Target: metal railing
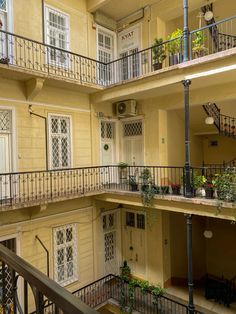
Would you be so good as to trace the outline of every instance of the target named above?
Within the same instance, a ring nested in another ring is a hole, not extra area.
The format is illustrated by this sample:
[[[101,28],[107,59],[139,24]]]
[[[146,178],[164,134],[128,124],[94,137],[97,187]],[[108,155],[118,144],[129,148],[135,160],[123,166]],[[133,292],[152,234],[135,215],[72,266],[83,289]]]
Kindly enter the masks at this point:
[[[63,200],[76,198],[87,195],[93,195],[108,192],[123,191],[140,193],[142,196],[148,191],[157,196],[170,195],[185,196],[185,167],[159,166],[131,166],[123,167],[117,166],[105,166],[76,168],[57,170],[12,173],[0,174],[0,208],[18,208],[39,205]],[[195,176],[204,175],[208,178],[212,178],[217,174],[223,174],[231,168],[217,165],[209,167],[205,165],[204,167],[191,167],[191,186],[194,194],[195,180]]]
[[[4,314],[19,313],[29,313],[34,310],[38,314],[47,313],[45,310],[45,304],[49,301],[54,308],[54,313],[75,314],[95,314],[97,312],[84,303],[78,298],[75,297],[55,282],[7,248],[0,244],[0,261],[1,265],[0,270],[0,284],[1,288],[0,299],[0,312]],[[21,284],[21,280],[24,288],[21,292],[22,294],[22,302],[19,296],[19,288]]]
[[[62,77],[66,79],[73,79],[83,84],[85,83],[99,85],[105,85],[103,78],[105,77],[106,67],[105,63],[62,49],[14,34],[6,31],[0,30],[0,63],[7,64],[32,71],[34,71],[51,76]]]
[[[73,294],[90,307],[93,308],[98,308],[102,305],[105,305],[109,299],[117,302],[119,307],[121,305],[127,309],[128,309],[130,304],[129,291],[129,287],[128,283],[123,280],[118,276],[111,274],[100,279],[95,281],[80,289],[76,290]],[[142,314],[170,313],[177,314],[187,314],[189,313],[187,305],[181,303],[174,300],[169,297],[162,295],[156,297],[149,291],[143,293],[139,287],[135,287],[134,291],[133,302],[133,311],[136,311]],[[54,305],[49,303],[45,308],[50,313],[54,313]],[[195,310],[193,314],[204,314],[196,310]]]
[[[155,194],[174,194],[178,195],[183,194],[181,187],[183,175],[183,167],[159,167],[129,166],[124,169],[118,166],[100,166],[92,167],[76,168],[57,170],[8,173],[0,174],[0,208],[27,206],[48,203],[60,200],[79,197],[83,195],[101,193],[106,190],[111,190],[142,191],[148,183],[155,190]]]
[[[106,79],[107,85],[110,85],[137,78],[141,77],[146,74],[150,73],[154,71],[169,67],[183,62],[183,43],[182,36],[174,39],[168,40],[161,43],[148,48],[125,55],[120,58],[107,63]]]
[[[190,59],[194,59],[226,50],[236,47],[236,35],[235,31],[236,21],[236,15],[231,17],[227,18],[209,25],[200,28],[196,30],[190,31]]]
[[[0,63],[6,64],[52,76],[61,77],[75,80],[82,84],[90,84],[99,85],[104,87],[141,77],[146,74],[183,62],[183,38],[179,37],[161,42],[160,44],[139,51],[133,50],[131,54],[123,54],[120,58],[107,63],[102,62],[62,49],[12,33],[0,30],[0,40],[1,44],[0,51]],[[236,47],[235,23],[236,15],[223,20],[190,32],[190,60],[221,51]]]

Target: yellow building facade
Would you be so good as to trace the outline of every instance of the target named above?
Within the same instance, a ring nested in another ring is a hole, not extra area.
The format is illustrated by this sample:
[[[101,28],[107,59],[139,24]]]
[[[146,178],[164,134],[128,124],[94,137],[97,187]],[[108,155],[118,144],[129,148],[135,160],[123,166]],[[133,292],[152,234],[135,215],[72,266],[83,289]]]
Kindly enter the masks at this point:
[[[236,31],[236,4],[234,0],[190,1],[189,6],[189,61],[183,62],[183,32],[173,35],[178,29],[183,30],[183,9],[181,0],[116,1],[112,0],[0,0],[0,146],[0,242],[11,248],[18,255],[71,292],[83,287],[108,274],[119,274],[123,260],[128,261],[133,276],[165,287],[170,295],[180,296],[175,292],[187,283],[188,274],[186,228],[186,215],[193,215],[193,275],[196,286],[200,285],[206,274],[230,280],[236,276],[235,251],[231,248],[236,235],[234,199],[218,199],[215,187],[213,199],[206,199],[202,186],[196,186],[197,194],[192,198],[185,198],[185,137],[183,81],[190,80],[190,154],[192,170],[192,190],[195,173],[208,179],[216,174],[234,170],[236,153],[235,111]],[[149,169],[148,183],[160,189],[147,206],[142,199],[145,169]],[[158,51],[153,46],[155,38],[162,38]],[[206,117],[215,119],[212,124],[205,124]],[[222,308],[215,305],[214,312],[223,313]],[[207,12],[214,13],[210,20],[206,20]],[[206,231],[211,231],[210,239],[204,236]],[[173,48],[178,60],[173,62]],[[132,191],[132,179],[136,185],[136,190]],[[179,186],[178,192],[174,194],[174,186]],[[157,70],[154,63],[161,64]],[[213,103],[216,115],[212,110]]]

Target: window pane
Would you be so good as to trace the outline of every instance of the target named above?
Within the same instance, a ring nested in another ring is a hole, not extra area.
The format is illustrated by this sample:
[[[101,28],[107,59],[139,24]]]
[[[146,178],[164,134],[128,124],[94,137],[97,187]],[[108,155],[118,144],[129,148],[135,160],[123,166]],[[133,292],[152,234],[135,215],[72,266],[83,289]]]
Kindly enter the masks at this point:
[[[68,139],[66,138],[62,138],[61,141],[61,153],[62,163],[62,167],[66,167],[69,166],[69,162],[68,157],[69,159],[68,153],[69,155],[68,148]]]
[[[68,242],[72,241],[72,236],[73,238],[72,231],[72,227],[68,228],[66,228],[66,242]]]
[[[55,137],[53,138],[52,139],[52,164],[53,168],[58,168],[59,166],[59,139]]]
[[[56,118],[52,118],[51,121],[51,132],[54,133],[58,133],[58,119]]]
[[[57,245],[63,244],[64,240],[64,233],[61,229],[60,231],[57,231]]]
[[[137,228],[141,229],[145,229],[145,215],[143,214],[137,214]]]
[[[135,227],[135,214],[131,212],[126,212],[126,226]]]
[[[58,250],[57,251],[57,264],[59,265],[63,265],[64,263],[64,249],[63,248]]]

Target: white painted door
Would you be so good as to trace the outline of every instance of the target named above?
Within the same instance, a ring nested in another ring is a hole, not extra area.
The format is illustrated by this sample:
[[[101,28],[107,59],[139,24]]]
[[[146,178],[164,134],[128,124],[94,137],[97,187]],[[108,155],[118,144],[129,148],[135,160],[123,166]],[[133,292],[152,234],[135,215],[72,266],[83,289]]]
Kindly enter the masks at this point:
[[[124,245],[123,250],[123,260],[126,260],[131,269],[132,274],[140,278],[144,278],[146,273],[146,241],[145,228],[146,230],[145,221],[145,217],[144,213],[137,212],[131,211],[126,211],[124,219],[123,236],[123,241]]]
[[[144,161],[143,142],[143,125],[142,120],[127,120],[129,121],[124,121],[122,127],[122,143],[122,152],[123,158],[122,160],[130,165],[135,165],[139,166],[143,165]]]
[[[115,157],[115,122],[111,121],[101,120],[100,129],[101,127],[101,163],[103,166],[106,165],[112,165],[116,162]]]
[[[8,30],[8,26],[7,11],[8,11],[7,0],[6,1],[0,0],[0,30],[6,31]],[[7,39],[8,39],[5,33],[0,32],[0,40],[1,44],[0,49],[0,59],[2,59],[1,62],[3,62],[3,59],[7,57],[7,45],[8,47]]]
[[[119,272],[119,266],[118,247],[118,243],[119,243],[118,239],[117,220],[117,213],[113,211],[114,212],[108,212],[103,214],[102,218],[103,230],[104,255],[104,271],[105,275],[110,274],[118,274]]]
[[[104,63],[108,63],[112,61],[114,57],[115,35],[110,31],[100,27],[98,28],[97,37],[97,47],[98,59],[99,61]],[[102,64],[100,64],[98,69],[99,81],[102,83],[112,82],[112,67],[110,66],[105,66]]]
[[[10,154],[9,139],[9,135],[7,134],[0,134],[0,175],[0,196],[1,200],[3,200],[9,198],[10,190],[10,176],[8,175],[4,175],[4,173],[9,173],[10,171]]]

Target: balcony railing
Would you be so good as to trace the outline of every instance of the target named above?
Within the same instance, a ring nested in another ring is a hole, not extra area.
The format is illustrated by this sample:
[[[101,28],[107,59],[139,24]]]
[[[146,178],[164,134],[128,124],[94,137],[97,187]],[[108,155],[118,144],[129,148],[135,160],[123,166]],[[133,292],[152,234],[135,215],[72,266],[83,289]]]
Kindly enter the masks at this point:
[[[151,189],[154,195],[169,195],[184,196],[185,192],[185,171],[184,167],[146,166],[129,166],[125,167],[113,166],[103,166],[99,167],[95,167],[75,168],[59,170],[40,171],[0,174],[0,208],[18,208],[44,204],[69,199],[76,198],[87,195],[93,195],[108,192],[121,191],[145,193],[146,189]],[[197,177],[203,175],[210,180],[217,174],[223,174],[228,168],[219,166],[217,167],[209,167],[191,168],[191,184],[193,192],[197,188],[195,182]]]
[[[9,65],[50,76],[61,77],[74,80],[82,84],[90,84],[99,85],[104,87],[141,77],[146,74],[183,62],[183,42],[182,37],[180,37],[165,41],[157,45],[128,55],[124,55],[120,58],[107,63],[105,63],[49,45],[1,30],[0,31],[0,63]],[[190,55],[190,59],[195,59],[204,56],[236,47],[236,35],[235,31],[236,23],[236,15],[226,19],[190,32],[190,42],[189,47]]]
[[[96,314],[97,312],[84,303],[78,298],[75,297],[70,293],[38,270],[1,244],[0,245],[0,313],[6,314],[21,313],[29,313],[35,310],[35,313],[40,314],[46,313],[44,308],[46,303],[49,302],[54,306],[54,313],[75,314]],[[22,282],[23,289],[20,288]],[[21,299],[19,296],[21,293]]]
[[[72,293],[90,307],[93,308],[98,308],[102,305],[105,305],[109,300],[114,301],[117,306],[120,306],[122,302],[122,308],[126,308],[128,313],[131,300],[129,296],[129,288],[128,283],[124,281],[118,276],[110,274]],[[151,314],[162,313],[170,313],[187,314],[189,313],[187,305],[175,301],[165,295],[161,295],[156,297],[148,291],[143,294],[139,287],[134,288],[134,295],[132,300],[133,304],[132,308],[139,313]],[[54,313],[54,305],[49,303],[45,308],[51,313]],[[196,310],[191,314],[204,314]]]
[[[17,35],[1,30],[0,31],[0,63],[9,65],[39,73],[49,75],[47,76],[61,77],[75,80],[82,84],[104,85],[104,80],[106,69],[106,64],[90,58],[52,46]]]

